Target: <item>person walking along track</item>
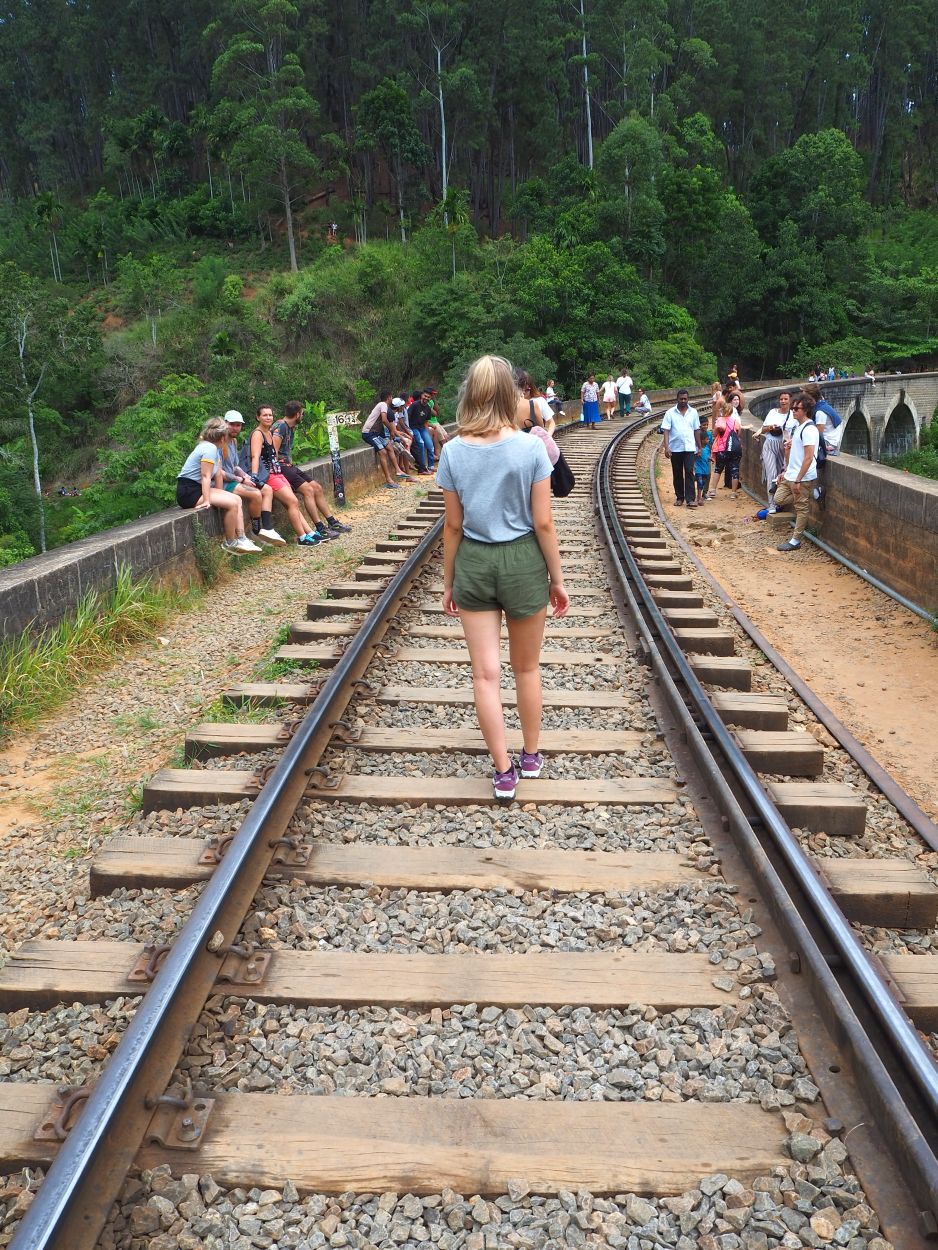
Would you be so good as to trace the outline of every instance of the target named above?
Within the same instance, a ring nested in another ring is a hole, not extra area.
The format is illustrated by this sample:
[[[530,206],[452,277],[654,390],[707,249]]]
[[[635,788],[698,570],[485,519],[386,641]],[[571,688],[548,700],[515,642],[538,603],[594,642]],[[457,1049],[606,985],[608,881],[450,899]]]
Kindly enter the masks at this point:
[[[460,391],[457,413],[458,437],[445,444],[436,479],[445,499],[443,608],[447,615],[460,617],[472,665],[474,697],[480,728],[495,765],[494,790],[496,799],[514,799],[518,777],[539,777],[544,763],[539,751],[542,702],[539,662],[548,602],[559,618],[569,609],[569,597],[563,585],[558,543],[551,511],[550,476],[553,469],[543,443],[520,432],[514,424],[519,397],[508,361],[496,356],[483,356],[471,365]],[[501,665],[501,613],[507,617],[510,663],[514,674],[523,739],[519,767],[508,752],[500,687]]]

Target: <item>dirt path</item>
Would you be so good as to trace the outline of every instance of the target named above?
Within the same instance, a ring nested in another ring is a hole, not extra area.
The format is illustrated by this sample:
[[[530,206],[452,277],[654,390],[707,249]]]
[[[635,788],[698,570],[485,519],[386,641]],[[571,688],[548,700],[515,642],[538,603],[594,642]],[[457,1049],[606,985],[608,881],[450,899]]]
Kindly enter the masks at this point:
[[[695,512],[674,506],[669,467],[659,462],[657,482],[667,517],[694,547],[696,555],[789,663],[929,815],[938,819],[938,634],[927,623],[863,581],[808,542],[797,553],[783,554],[775,549],[790,533],[787,522],[765,522],[752,519],[757,506],[745,493],[734,503],[726,490]]]

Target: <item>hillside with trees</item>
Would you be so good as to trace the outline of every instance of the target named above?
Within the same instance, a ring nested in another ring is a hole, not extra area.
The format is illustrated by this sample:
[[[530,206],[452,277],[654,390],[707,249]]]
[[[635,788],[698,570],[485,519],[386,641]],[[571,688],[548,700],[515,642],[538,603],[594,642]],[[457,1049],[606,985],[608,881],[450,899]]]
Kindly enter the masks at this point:
[[[297,397],[345,408],[365,404],[378,386],[434,380],[449,397],[468,357],[493,348],[572,389],[586,370],[626,365],[649,386],[705,381],[733,359],[748,377],[804,372],[811,366],[921,368],[938,360],[938,8],[925,0],[781,4],[755,0],[359,0],[338,6],[307,0],[165,0],[117,8],[103,0],[10,0],[0,24],[0,564],[168,504],[179,455],[206,414]],[[94,483],[75,500],[53,493],[77,481]]]

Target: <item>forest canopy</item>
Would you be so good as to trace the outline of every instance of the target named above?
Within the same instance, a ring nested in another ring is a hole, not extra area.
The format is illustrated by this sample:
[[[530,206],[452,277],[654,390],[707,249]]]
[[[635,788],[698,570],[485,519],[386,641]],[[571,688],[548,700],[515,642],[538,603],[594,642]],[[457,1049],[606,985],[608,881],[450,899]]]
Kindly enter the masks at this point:
[[[43,481],[126,472],[128,489],[59,511],[50,538],[58,542],[166,502],[165,474],[146,478],[148,457],[135,443],[176,430],[184,443],[204,413],[307,395],[341,407],[367,403],[378,384],[452,383],[474,351],[496,348],[573,388],[586,370],[628,367],[648,386],[704,381],[734,359],[750,377],[824,366],[919,368],[938,360],[938,10],[932,0],[800,0],[360,0],[157,0],[127,9],[104,0],[10,0],[0,20],[0,262],[12,266],[0,314],[0,563],[39,546],[42,528],[31,493],[34,452]],[[26,308],[36,390],[22,372],[16,344]],[[42,371],[42,347],[57,336],[67,348]]]

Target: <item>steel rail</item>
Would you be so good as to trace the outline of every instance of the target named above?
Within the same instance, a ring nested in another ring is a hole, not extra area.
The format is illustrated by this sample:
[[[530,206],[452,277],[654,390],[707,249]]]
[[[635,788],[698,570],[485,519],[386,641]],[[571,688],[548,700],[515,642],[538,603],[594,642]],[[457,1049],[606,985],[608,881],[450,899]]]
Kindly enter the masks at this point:
[[[938,826],[896,781],[795,671],[733,599],[711,575],[680,533],[664,513],[660,501],[660,496],[653,472],[650,476],[650,487],[660,520],[676,543],[732,614],[737,623],[789,683],[803,702],[924,842],[933,850],[938,851]],[[837,553],[820,543],[836,559],[841,559]],[[811,541],[818,542],[811,535],[805,534]]]
[[[208,995],[213,991],[221,951],[233,942],[261,882],[274,851],[273,842],[287,826],[308,785],[308,765],[317,761],[332,735],[331,722],[351,698],[351,682],[362,674],[389,622],[391,612],[438,539],[442,526],[442,518],[434,523],[372,607],[258,795],[222,861],[215,870],[98,1081],[14,1235],[10,1250],[93,1250],[153,1115],[146,1101],[162,1095]]]
[[[626,598],[645,650],[707,780],[719,792],[724,812],[745,842],[747,853],[773,898],[775,912],[796,942],[829,1006],[838,1005],[828,1022],[848,1040],[857,1064],[869,1082],[864,1092],[891,1127],[890,1143],[912,1170],[910,1181],[930,1220],[938,1219],[938,1160],[933,1143],[938,1142],[938,1071],[934,1059],[867,956],[839,908],[822,885],[811,864],[711,702],[650,593],[628,545],[617,514],[611,480],[611,463],[622,442],[658,416],[627,425],[609,444],[600,458],[594,489],[596,509]],[[750,817],[743,812],[714,754],[714,743],[816,919],[823,929],[861,997],[917,1091],[929,1121],[924,1130],[902,1098],[889,1070],[868,1036],[789,893],[766,856]],[[712,741],[706,742],[695,716],[703,723]]]

